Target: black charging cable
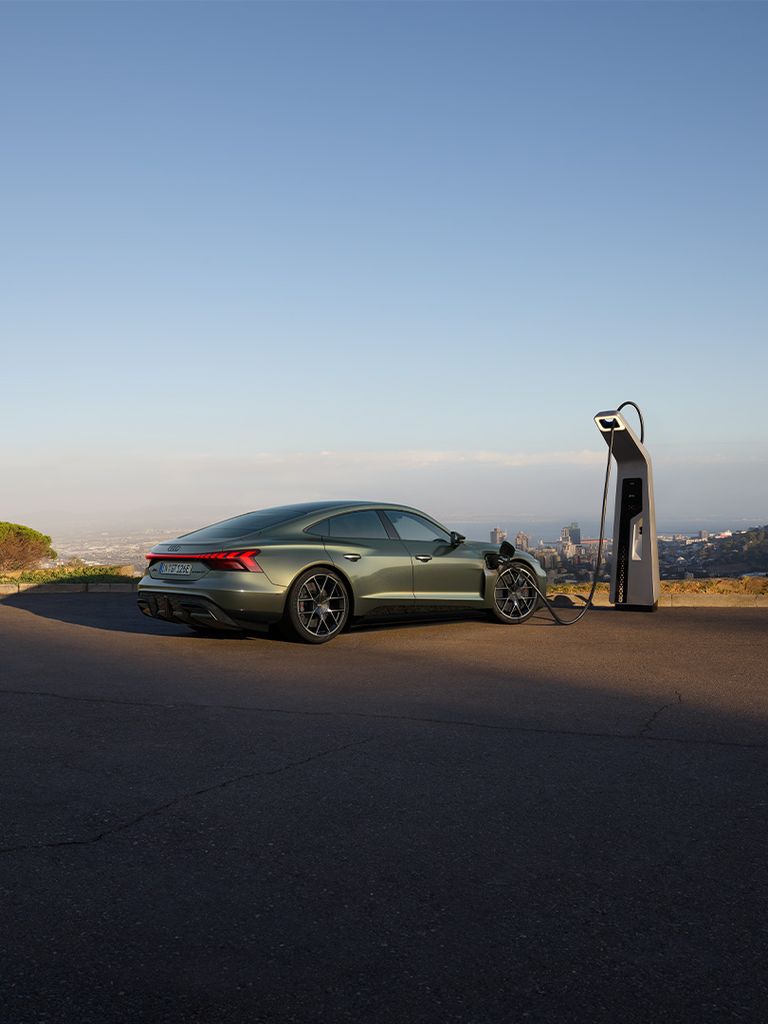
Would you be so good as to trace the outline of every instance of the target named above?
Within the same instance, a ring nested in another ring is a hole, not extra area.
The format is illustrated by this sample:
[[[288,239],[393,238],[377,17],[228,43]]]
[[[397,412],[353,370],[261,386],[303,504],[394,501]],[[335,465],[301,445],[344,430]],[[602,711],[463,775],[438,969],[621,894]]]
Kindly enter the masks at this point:
[[[644,422],[642,413],[638,405],[632,401],[626,401],[619,405],[617,411],[621,411],[624,407],[631,406],[636,410],[640,421],[640,441],[642,445],[644,442]]]
[[[530,583],[557,624],[565,626],[576,624],[592,606],[592,601],[597,588],[599,572],[601,566],[604,541],[605,523],[612,461],[615,424],[611,427],[608,445],[608,455],[605,473],[598,546],[595,568],[590,592],[586,598],[582,595],[574,595],[586,603],[574,618],[567,620],[562,618],[547,597],[541,591],[532,577]]]

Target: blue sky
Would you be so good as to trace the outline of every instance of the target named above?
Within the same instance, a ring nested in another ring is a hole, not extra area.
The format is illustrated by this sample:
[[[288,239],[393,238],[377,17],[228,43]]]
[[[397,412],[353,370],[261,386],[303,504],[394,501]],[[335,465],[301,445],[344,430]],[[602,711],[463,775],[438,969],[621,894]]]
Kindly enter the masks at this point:
[[[353,496],[408,500],[454,520],[484,514],[585,516],[597,504],[604,449],[592,413],[631,397],[643,406],[656,472],[659,517],[731,516],[768,521],[768,443],[762,417],[768,373],[767,221],[768,7],[761,4],[648,4],[320,3],[265,4],[3,4],[0,9],[1,222],[0,258],[4,444],[0,453],[0,516],[55,530],[89,509],[106,524],[160,510],[221,514],[302,497]]]

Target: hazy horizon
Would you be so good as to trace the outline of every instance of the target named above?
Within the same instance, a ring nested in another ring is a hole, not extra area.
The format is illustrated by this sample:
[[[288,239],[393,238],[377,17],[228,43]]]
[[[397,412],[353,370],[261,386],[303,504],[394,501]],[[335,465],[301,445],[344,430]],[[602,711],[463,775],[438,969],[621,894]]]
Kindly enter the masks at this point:
[[[95,467],[91,459],[15,467],[6,471],[3,518],[26,523],[47,533],[62,535],[84,527],[90,530],[138,529],[160,523],[191,527],[256,508],[317,499],[350,499],[392,501],[421,507],[445,522],[500,521],[597,521],[606,461],[606,445],[593,427],[598,448],[571,452],[526,453],[480,452],[377,452],[257,454],[249,457],[181,456],[167,462],[163,458],[109,463]],[[763,499],[766,484],[756,455],[711,453],[709,461],[687,462],[680,450],[660,445],[661,455],[654,455],[654,445],[647,439],[653,462],[658,522],[721,523],[725,526],[748,521],[756,525],[768,521],[768,511]],[[734,484],[751,466],[755,471],[744,484]],[[716,482],[717,500],[706,498]]]
[[[298,456],[276,460],[253,460],[221,460],[206,469],[180,461],[174,464],[171,477],[163,481],[163,467],[142,466],[135,487],[130,480],[117,481],[108,471],[94,478],[89,469],[77,480],[70,467],[61,467],[71,489],[66,502],[58,500],[59,489],[54,484],[55,470],[37,477],[15,491],[20,497],[5,504],[12,520],[25,522],[59,537],[84,530],[89,532],[194,527],[257,508],[298,501],[336,499],[393,501],[418,506],[457,528],[473,522],[504,527],[513,522],[527,533],[526,524],[551,522],[559,528],[574,519],[585,525],[598,522],[605,461],[602,452],[581,453],[573,464],[553,460],[527,465],[507,465],[499,454],[461,459],[412,454],[407,472],[399,459],[361,460],[355,471],[350,471],[349,458]],[[762,479],[756,474],[750,503],[741,492],[737,503],[722,501],[718,507],[705,508],[694,480],[681,482],[680,465],[674,461],[653,464],[659,531],[707,528],[720,529],[763,524],[768,518],[760,503]],[[714,471],[725,477],[742,467],[713,462]],[[72,490],[82,496],[76,505],[71,498]],[[44,511],[34,515],[35,502],[40,502]],[[613,509],[613,488],[609,502],[609,519]],[[260,486],[251,482],[261,476]]]

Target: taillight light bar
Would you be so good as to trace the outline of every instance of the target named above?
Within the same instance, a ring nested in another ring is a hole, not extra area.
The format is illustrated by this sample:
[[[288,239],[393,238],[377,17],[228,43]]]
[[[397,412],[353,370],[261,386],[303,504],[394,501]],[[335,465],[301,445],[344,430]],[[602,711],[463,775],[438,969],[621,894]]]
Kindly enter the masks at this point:
[[[260,549],[250,549],[246,550],[218,551],[185,554],[177,553],[149,553],[145,556],[151,567],[155,562],[175,560],[182,561],[201,561],[206,563],[207,568],[216,570],[262,572],[263,570],[255,559],[256,555],[260,554]]]

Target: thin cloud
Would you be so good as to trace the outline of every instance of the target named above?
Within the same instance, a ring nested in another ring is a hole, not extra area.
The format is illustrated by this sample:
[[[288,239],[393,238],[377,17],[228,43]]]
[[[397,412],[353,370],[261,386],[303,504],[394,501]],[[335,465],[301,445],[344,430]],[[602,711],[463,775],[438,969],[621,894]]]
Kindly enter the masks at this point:
[[[213,455],[195,456],[185,461],[210,465],[235,464],[242,469],[248,465],[293,468],[303,465],[314,468],[374,466],[405,470],[444,465],[516,467],[559,465],[594,465],[605,461],[605,453],[585,450],[528,453],[485,450],[470,451],[454,450],[445,451],[413,449],[397,451],[335,451],[272,453],[255,453],[246,457],[228,459]]]

